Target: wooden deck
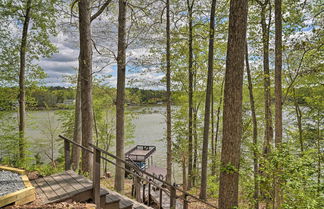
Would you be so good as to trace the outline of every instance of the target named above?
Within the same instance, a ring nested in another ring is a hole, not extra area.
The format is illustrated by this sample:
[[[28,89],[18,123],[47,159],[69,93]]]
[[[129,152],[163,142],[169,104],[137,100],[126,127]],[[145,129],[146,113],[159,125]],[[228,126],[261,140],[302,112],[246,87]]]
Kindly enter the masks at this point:
[[[45,204],[50,203],[64,201],[71,199],[77,201],[85,201],[90,199],[92,190],[92,182],[83,177],[77,174],[72,171],[65,171],[65,172],[52,175],[47,177],[39,178],[32,182],[32,183],[36,189],[36,193]],[[107,191],[101,190],[101,194],[108,193]]]
[[[61,202],[72,202],[70,201],[83,202],[88,201],[92,198],[93,186],[92,181],[83,176],[79,175],[72,171],[64,171],[64,172],[36,179],[32,183],[36,190],[37,195],[44,204],[50,203]],[[104,188],[100,188],[100,207],[107,209],[151,209],[149,207],[137,202],[117,193]]]

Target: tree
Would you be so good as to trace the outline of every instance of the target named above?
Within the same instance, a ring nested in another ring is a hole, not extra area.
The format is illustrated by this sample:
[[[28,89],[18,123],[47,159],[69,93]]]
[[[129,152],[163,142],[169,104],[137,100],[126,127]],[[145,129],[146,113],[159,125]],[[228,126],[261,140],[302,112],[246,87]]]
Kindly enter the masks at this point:
[[[167,141],[167,170],[166,181],[171,184],[172,166],[172,151],[171,120],[171,60],[170,55],[171,57],[170,42],[170,0],[166,0],[166,89],[167,87],[166,98],[167,102],[166,103],[167,108],[166,112],[167,116],[167,133],[166,137]]]
[[[265,136],[263,151],[265,155],[269,154],[270,152],[270,147],[273,137],[272,116],[271,112],[271,108],[270,79],[269,54],[269,42],[271,18],[271,4],[270,0],[264,0],[264,2],[257,0],[257,2],[260,6],[261,8],[261,14],[260,12],[261,20],[262,33],[263,55],[263,59],[264,81],[264,103],[265,125],[265,131],[264,138]],[[269,14],[268,23],[266,21],[267,10],[269,10]]]
[[[20,51],[20,60],[19,81],[19,151],[20,155],[19,156],[21,161],[23,161],[25,157],[25,140],[24,138],[25,130],[25,80],[26,57],[27,40],[29,23],[30,21],[30,13],[32,0],[27,0],[24,20],[23,27],[21,42]]]
[[[216,0],[212,1],[210,17],[209,34],[209,38],[208,61],[208,71],[207,82],[206,93],[205,106],[204,123],[203,144],[202,153],[201,178],[200,193],[199,197],[202,199],[206,199],[207,197],[207,172],[208,150],[208,143],[209,137],[208,139],[210,124],[209,126],[210,117],[210,113],[211,97],[213,85],[213,71],[214,49],[214,45],[215,23],[215,16],[216,4]]]
[[[258,145],[258,128],[256,114],[255,101],[253,91],[252,77],[251,76],[249,60],[248,46],[248,42],[246,42],[246,52],[245,56],[246,62],[246,69],[248,80],[248,85],[249,95],[251,114],[253,126],[253,154],[254,182],[254,195],[253,197],[255,201],[255,209],[259,209],[259,183],[258,176],[259,172],[258,151],[257,153]]]
[[[79,14],[79,24],[80,46],[79,65],[81,84],[81,107],[82,129],[82,145],[90,149],[92,148],[88,144],[92,143],[93,137],[93,121],[92,94],[92,43],[91,26],[91,22],[97,18],[105,9],[109,4],[111,0],[108,0],[103,3],[95,13],[91,16],[91,0],[78,0]],[[92,168],[92,154],[85,150],[82,154],[82,171],[91,174]]]
[[[77,78],[77,83],[75,101],[74,122],[73,141],[79,144],[82,142],[82,122],[81,117],[82,119],[81,112],[81,81],[80,68],[78,69]],[[80,156],[81,152],[81,148],[77,146],[72,146],[72,150],[71,157],[72,160],[71,165],[73,170],[77,170],[79,168]]]
[[[188,111],[188,120],[189,118],[188,125],[188,182],[187,189],[190,189],[192,185],[193,165],[192,166],[193,160],[193,15],[193,8],[195,1],[196,0],[189,1],[191,0],[187,0],[188,20],[189,29],[188,34],[188,57],[189,55],[188,64],[188,104],[189,102]]]
[[[25,134],[26,90],[26,86],[30,85],[32,80],[35,79],[42,78],[44,74],[41,68],[35,63],[42,57],[47,57],[57,50],[55,47],[49,40],[49,35],[56,35],[55,24],[57,16],[55,14],[58,1],[56,0],[41,3],[37,0],[27,0],[23,1],[8,0],[0,1],[1,9],[1,14],[7,27],[0,30],[2,35],[3,32],[6,41],[11,41],[10,47],[5,44],[2,53],[10,54],[11,59],[7,57],[5,61],[1,64],[1,68],[7,69],[5,75],[14,76],[10,79],[16,80],[15,76],[18,75],[19,91],[18,99],[19,105],[19,128],[19,159],[22,164],[25,158],[26,146]],[[12,33],[12,30],[21,31],[21,36],[18,38],[16,33]],[[15,62],[19,62],[19,72],[16,72],[15,64]],[[13,61],[19,56],[19,60]],[[33,23],[31,28],[30,25],[31,21]],[[19,40],[19,43],[15,41],[15,39]],[[18,51],[20,55],[16,55]],[[37,76],[29,76],[33,74]]]
[[[239,175],[240,153],[240,148],[242,132],[242,88],[243,82],[244,60],[246,41],[247,15],[248,13],[248,0],[231,0],[230,3],[229,25],[226,67],[224,93],[223,127],[223,137],[221,155],[220,189],[219,190],[219,209],[229,209],[238,206],[238,191]]]
[[[282,80],[281,72],[282,70],[282,21],[281,0],[275,0],[275,144],[277,149],[281,149],[280,148],[282,141]],[[281,208],[282,197],[279,178],[278,180],[278,176],[275,180],[275,187],[274,208]],[[277,169],[280,171],[280,168]]]
[[[89,143],[92,143],[93,133],[93,123],[92,100],[92,54],[91,31],[91,17],[90,0],[81,0],[78,2],[79,10],[79,22],[80,44],[80,48],[79,63],[81,83],[81,106],[82,128],[82,145],[85,147],[90,148]],[[92,168],[92,154],[86,151],[82,151],[82,171],[91,174]]]
[[[117,85],[116,108],[116,156],[122,159],[126,158],[125,157],[124,152],[124,112],[125,90],[125,85],[126,63],[126,15],[127,11],[126,8],[127,0],[119,0],[119,4],[118,27],[118,49],[117,66],[118,70],[117,81]],[[121,161],[117,160],[117,163],[115,177],[115,189],[119,192],[123,192],[124,188],[124,170],[118,166],[124,167],[124,165]]]

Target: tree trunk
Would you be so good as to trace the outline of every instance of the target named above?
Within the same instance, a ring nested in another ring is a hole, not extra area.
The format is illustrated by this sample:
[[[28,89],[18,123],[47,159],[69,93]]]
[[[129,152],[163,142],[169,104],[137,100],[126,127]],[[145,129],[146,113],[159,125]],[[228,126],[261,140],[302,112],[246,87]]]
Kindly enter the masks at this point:
[[[269,5],[269,10],[271,5],[270,0],[264,0],[264,2],[257,1],[261,7],[261,14],[260,12],[261,20],[262,34],[263,54],[264,88],[264,112],[265,126],[264,133],[263,154],[266,160],[271,150],[271,145],[273,138],[272,116],[271,111],[271,102],[270,87],[269,52],[269,35],[270,29],[269,31],[270,26],[271,18],[270,20],[271,14],[271,9],[269,12],[269,21],[267,25],[266,19],[266,15]],[[264,199],[265,197],[266,205],[267,209],[271,200],[270,195],[273,196],[274,191],[273,186],[268,183],[264,181],[262,186],[261,194]],[[265,179],[269,179],[269,176],[263,174]],[[264,165],[260,165],[260,167],[262,166]]]
[[[215,159],[216,159],[215,144],[215,137],[214,139],[215,134],[214,127],[215,129],[214,118],[214,89],[212,89],[211,102],[211,155],[212,161],[211,170],[211,174],[214,175],[216,174],[216,168],[214,163],[216,162]]]
[[[193,132],[194,144],[193,149],[194,153],[193,158],[193,171],[192,182],[192,186],[195,186],[197,178],[196,177],[198,172],[197,168],[198,160],[198,141],[197,124],[197,119],[198,109],[196,109],[195,111],[194,109],[193,120]]]
[[[299,140],[300,146],[301,155],[303,155],[304,149],[303,133],[302,122],[302,112],[298,103],[298,101],[296,95],[295,90],[296,89],[292,88],[293,97],[294,101],[295,111],[296,112],[297,124],[299,136]]]
[[[24,18],[23,28],[21,41],[20,52],[20,61],[19,82],[19,159],[20,163],[23,163],[25,158],[25,82],[26,60],[27,42],[28,34],[28,30],[30,19],[31,3],[33,2],[30,0],[28,0],[26,4],[26,12]]]
[[[126,18],[127,0],[119,0],[119,6],[118,29],[118,53],[117,62],[118,66],[117,83],[117,87],[116,110],[116,156],[122,159],[126,158],[125,157],[124,150],[124,113],[125,91],[125,85],[126,63]],[[121,161],[117,160],[116,163],[117,163],[115,175],[115,190],[118,192],[124,192],[124,181],[125,171],[121,168],[117,166],[125,167],[125,166]]]
[[[217,150],[218,138],[219,132],[220,114],[221,108],[223,101],[223,94],[224,78],[222,81],[221,88],[220,93],[221,91],[221,95],[219,99],[219,104],[217,109],[216,118],[216,128],[215,132],[214,147],[214,156],[212,160],[212,175],[216,175],[216,164]]]
[[[226,68],[225,78],[224,97],[223,124],[223,135],[221,157],[221,164],[222,168],[220,174],[219,205],[219,209],[228,209],[238,207],[238,191],[239,175],[240,153],[240,149],[242,133],[242,88],[243,82],[244,60],[246,41],[247,15],[248,13],[248,0],[231,0],[230,5],[229,26],[227,51]]]
[[[170,52],[170,4],[170,0],[166,0],[166,78],[167,98],[167,170],[166,181],[171,184],[172,166],[172,148],[171,127],[171,79]]]
[[[189,122],[188,127],[188,177],[188,182],[187,189],[190,189],[192,186],[193,164],[192,166],[193,160],[193,22],[192,15],[193,11],[194,0],[192,0],[191,4],[189,0],[187,0],[188,16],[189,29],[188,40],[189,55],[188,66],[188,74],[189,76],[188,81],[189,85],[188,96],[188,100],[189,105],[188,110],[188,118]]]
[[[207,196],[207,174],[208,168],[207,170],[208,162],[208,143],[209,137],[208,139],[209,131],[210,113],[211,97],[213,85],[213,71],[214,49],[214,45],[215,23],[215,16],[216,4],[216,0],[212,0],[211,11],[210,15],[209,38],[208,64],[207,89],[206,87],[206,91],[205,107],[204,124],[203,143],[202,154],[202,163],[201,178],[200,195],[199,195],[201,199],[206,200]]]
[[[187,161],[186,163],[186,157],[183,157],[182,162],[182,169],[183,185],[183,190],[187,190],[188,189],[187,186],[187,181],[188,183],[187,178],[187,174],[186,169],[187,171],[186,165]]]
[[[265,138],[263,151],[265,156],[266,155],[271,152],[270,151],[270,147],[273,137],[272,117],[271,110],[271,105],[270,84],[270,80],[269,59],[269,35],[270,19],[268,25],[266,22],[266,15],[267,7],[269,3],[269,0],[265,0],[265,1],[261,6],[261,21],[262,31],[263,53],[263,57],[264,79],[264,99],[265,105],[264,103],[265,123]],[[271,15],[271,10],[270,13]]]
[[[254,177],[254,194],[253,199],[254,197],[255,204],[254,209],[259,209],[259,183],[258,178],[259,168],[257,151],[258,149],[258,130],[257,123],[255,106],[255,102],[253,92],[253,87],[251,75],[250,70],[249,59],[248,48],[248,44],[246,40],[246,57],[245,55],[246,61],[246,68],[248,80],[248,86],[250,103],[251,113],[253,125],[253,157]]]
[[[319,192],[321,191],[321,164],[322,160],[321,156],[322,156],[321,146],[321,142],[322,138],[321,139],[320,123],[320,119],[321,115],[319,110],[318,112],[317,125],[317,147],[318,163],[317,182],[317,195],[319,196],[323,193]]]
[[[282,19],[281,4],[282,4],[281,0],[275,0],[275,144],[277,149],[281,149],[280,148],[282,141],[282,78],[281,74],[282,70]],[[277,209],[281,208],[282,198],[282,194],[280,185],[281,183],[280,178],[276,176],[275,183],[275,189],[274,208]],[[281,167],[277,168],[280,174]]]
[[[80,0],[78,4],[79,4],[79,21],[80,43],[80,49],[79,64],[81,80],[81,106],[82,128],[82,145],[90,149],[89,143],[92,143],[93,133],[93,128],[92,95],[92,45],[91,40],[90,9],[90,0]],[[92,154],[86,151],[82,151],[82,171],[87,173],[92,174]]]
[[[82,123],[81,118],[81,87],[80,89],[81,84],[80,67],[78,70],[77,83],[76,94],[75,111],[74,126],[73,141],[79,144],[81,143],[82,136],[81,127],[82,126],[81,123]],[[71,165],[73,170],[75,170],[79,169],[80,156],[81,152],[81,148],[77,146],[73,145],[72,148],[72,154],[71,158],[72,160]]]

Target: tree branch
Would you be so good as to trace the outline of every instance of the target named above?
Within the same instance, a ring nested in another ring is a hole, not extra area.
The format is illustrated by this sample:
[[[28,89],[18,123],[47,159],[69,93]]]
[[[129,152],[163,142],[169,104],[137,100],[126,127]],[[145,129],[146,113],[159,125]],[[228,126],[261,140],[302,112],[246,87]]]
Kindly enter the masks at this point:
[[[107,0],[98,10],[95,14],[91,16],[90,22],[91,22],[99,16],[107,7],[111,2],[111,0]]]

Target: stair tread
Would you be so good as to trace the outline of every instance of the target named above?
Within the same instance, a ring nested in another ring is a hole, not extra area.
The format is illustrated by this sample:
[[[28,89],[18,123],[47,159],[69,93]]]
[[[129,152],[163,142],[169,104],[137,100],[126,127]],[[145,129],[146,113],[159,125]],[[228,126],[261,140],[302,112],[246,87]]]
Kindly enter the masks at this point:
[[[148,209],[146,207],[142,206],[135,206],[134,209]]]
[[[114,195],[109,193],[109,194],[106,195],[106,203],[108,203],[119,202],[120,200],[118,196]]]
[[[131,207],[133,204],[133,202],[124,198],[124,197],[118,194],[110,193],[108,194],[110,195],[106,195],[110,197],[109,198],[113,199],[117,199],[119,200],[119,204],[121,209]]]

